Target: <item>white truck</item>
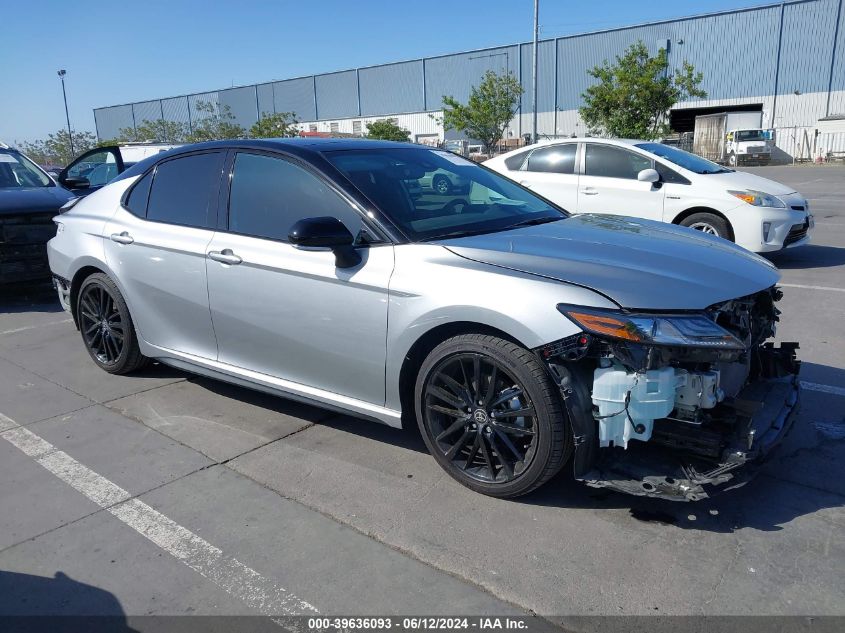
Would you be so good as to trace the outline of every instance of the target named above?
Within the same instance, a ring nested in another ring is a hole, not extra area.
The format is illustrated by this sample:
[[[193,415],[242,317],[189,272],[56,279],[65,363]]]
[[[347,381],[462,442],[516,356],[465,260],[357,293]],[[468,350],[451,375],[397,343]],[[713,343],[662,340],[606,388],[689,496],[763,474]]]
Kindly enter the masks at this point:
[[[712,161],[732,166],[753,164],[764,165],[769,164],[774,143],[772,130],[762,128],[762,112],[723,112],[697,116],[695,122],[693,145],[693,152]]]

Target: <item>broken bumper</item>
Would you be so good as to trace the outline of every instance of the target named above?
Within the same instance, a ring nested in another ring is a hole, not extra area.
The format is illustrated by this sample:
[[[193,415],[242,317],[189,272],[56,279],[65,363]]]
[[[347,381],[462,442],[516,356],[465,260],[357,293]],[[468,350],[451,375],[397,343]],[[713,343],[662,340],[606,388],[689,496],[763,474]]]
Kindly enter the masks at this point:
[[[589,486],[610,489],[634,495],[656,497],[680,501],[695,501],[708,498],[717,487],[726,490],[737,488],[750,480],[791,429],[799,409],[801,389],[797,374],[764,380],[749,384],[737,397],[739,403],[755,403],[759,405],[742,430],[737,432],[731,444],[725,448],[719,461],[707,460],[679,455],[677,450],[645,443],[627,450],[619,449],[604,451],[591,470],[577,477]]]

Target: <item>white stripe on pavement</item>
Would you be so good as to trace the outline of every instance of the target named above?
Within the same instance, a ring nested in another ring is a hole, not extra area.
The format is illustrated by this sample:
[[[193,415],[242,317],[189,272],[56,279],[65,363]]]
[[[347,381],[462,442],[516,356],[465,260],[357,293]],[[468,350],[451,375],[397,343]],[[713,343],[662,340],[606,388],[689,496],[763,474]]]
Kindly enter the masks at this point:
[[[841,396],[845,396],[845,388],[835,386],[803,381],[800,382],[803,389]]]
[[[56,321],[52,321],[36,325],[25,326],[13,329],[2,331],[0,331],[0,335],[4,335],[17,333],[45,326],[61,324],[71,322],[73,321],[72,317],[67,319]]]
[[[817,290],[828,291],[841,292],[845,292],[845,288],[829,287],[824,286],[804,285],[798,284],[778,283],[777,285],[781,287],[785,287],[803,289]]]
[[[22,427],[0,412],[0,436],[12,444],[47,470],[196,572],[265,615],[275,616],[319,613],[316,608],[234,558],[226,555],[219,549],[138,499],[131,497],[130,493],[77,461],[28,429]]]

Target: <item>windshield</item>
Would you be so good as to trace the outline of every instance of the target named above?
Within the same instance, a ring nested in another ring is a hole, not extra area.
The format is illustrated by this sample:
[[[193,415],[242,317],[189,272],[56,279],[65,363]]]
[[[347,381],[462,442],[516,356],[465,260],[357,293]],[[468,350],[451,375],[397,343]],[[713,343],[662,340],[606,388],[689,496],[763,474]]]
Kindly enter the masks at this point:
[[[640,149],[665,159],[678,166],[698,174],[707,174],[724,173],[732,171],[701,157],[677,148],[659,143],[640,143],[635,145]]]
[[[564,219],[568,215],[509,180],[470,161],[448,152],[408,147],[326,152],[327,159],[345,175],[413,241],[420,241],[499,231],[525,225],[542,223]]]
[[[53,184],[49,177],[31,161],[21,154],[16,152],[0,151],[0,189],[47,187]]]
[[[762,141],[766,140],[765,136],[762,130],[757,129],[753,130],[740,130],[735,132],[735,139],[737,142],[748,141]]]

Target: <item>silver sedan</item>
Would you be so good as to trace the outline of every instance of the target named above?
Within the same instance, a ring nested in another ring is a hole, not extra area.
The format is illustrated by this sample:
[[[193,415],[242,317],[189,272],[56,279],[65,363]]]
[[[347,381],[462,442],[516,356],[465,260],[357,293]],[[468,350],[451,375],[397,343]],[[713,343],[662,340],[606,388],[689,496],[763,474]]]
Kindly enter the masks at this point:
[[[722,239],[681,227],[617,216],[571,215],[504,177],[450,153],[407,144],[351,140],[221,141],[182,147],[145,160],[56,218],[57,234],[47,247],[60,302],[71,312],[93,362],[109,373],[135,372],[149,360],[393,425],[417,424],[432,455],[458,482],[485,494],[509,498],[533,491],[570,463],[575,477],[592,486],[686,501],[705,498],[715,486],[740,483],[789,430],[799,399],[795,344],[771,345],[777,314],[779,272],[765,260]],[[461,193],[410,196],[408,183],[445,171],[452,182],[466,183]]]

